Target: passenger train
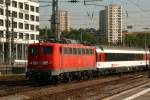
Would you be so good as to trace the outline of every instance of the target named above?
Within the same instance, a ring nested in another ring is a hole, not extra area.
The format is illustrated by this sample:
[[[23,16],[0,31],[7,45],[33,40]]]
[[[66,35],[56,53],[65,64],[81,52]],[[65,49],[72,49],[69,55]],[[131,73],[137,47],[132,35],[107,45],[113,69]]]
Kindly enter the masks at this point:
[[[96,77],[102,74],[106,74],[122,72],[135,71],[142,70],[146,69],[149,64],[149,56],[150,52],[148,50],[136,48],[113,47],[103,46],[89,46],[82,44],[67,44],[55,43],[41,42],[43,43],[38,43],[30,44],[28,48],[28,64],[27,68],[26,77],[31,80],[56,80],[54,81],[62,80],[67,82],[71,80],[76,80],[87,79],[92,77]]]

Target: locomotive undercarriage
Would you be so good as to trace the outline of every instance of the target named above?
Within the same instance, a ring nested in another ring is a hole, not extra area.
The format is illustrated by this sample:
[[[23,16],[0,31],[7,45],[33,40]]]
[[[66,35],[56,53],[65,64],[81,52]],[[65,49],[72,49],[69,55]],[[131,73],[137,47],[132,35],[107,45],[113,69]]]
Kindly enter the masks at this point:
[[[110,69],[108,68],[104,69],[90,70],[76,71],[68,72],[64,72],[57,75],[52,75],[52,71],[50,70],[44,70],[46,71],[40,70],[28,71],[26,74],[27,79],[38,82],[53,82],[51,83],[66,82],[64,83],[75,80],[81,81],[79,80],[87,80],[94,77],[98,77],[104,75],[108,75],[120,73],[133,72],[142,71],[147,70],[147,67],[139,66],[137,67],[126,67],[114,68]]]
[[[54,83],[59,82],[67,82],[75,80],[82,80],[89,79],[93,77],[96,77],[96,70],[91,70],[79,71],[67,72],[61,73],[58,75],[52,75],[52,72],[50,71],[45,71],[37,70],[39,71],[35,70],[37,71],[29,71],[26,73],[26,77],[28,80],[37,81],[54,82]]]

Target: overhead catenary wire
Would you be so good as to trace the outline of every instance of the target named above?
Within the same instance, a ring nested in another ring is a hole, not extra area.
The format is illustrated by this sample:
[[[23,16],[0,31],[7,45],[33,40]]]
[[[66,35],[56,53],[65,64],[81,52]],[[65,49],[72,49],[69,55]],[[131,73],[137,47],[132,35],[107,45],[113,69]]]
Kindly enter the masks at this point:
[[[144,15],[147,11],[148,14],[150,11],[149,7],[147,6],[149,5],[145,6],[144,5],[143,11],[141,10],[137,7],[135,8],[137,9],[132,10],[134,9],[127,9],[121,14],[123,14],[123,18],[122,18],[123,20],[128,19],[126,24],[128,25],[132,24],[134,27],[134,23],[138,24],[139,26],[143,25],[140,23],[144,23],[144,22],[149,20],[148,15],[147,17],[143,16],[141,18],[140,14]],[[91,19],[92,14],[92,10],[91,12],[89,11],[88,11],[90,14],[89,19],[88,16],[86,13],[86,10],[84,14],[82,13],[84,12],[73,10],[68,10],[71,14],[70,13],[71,18],[70,16],[71,23],[72,22],[78,21],[76,22],[82,21],[84,17],[86,18],[84,22],[88,21],[86,22],[89,23],[89,21],[92,21],[92,23],[98,23],[98,15],[99,11],[94,11],[94,18],[93,16],[92,20],[88,20]],[[134,6],[139,6],[141,7],[142,4],[138,2],[141,0],[135,1],[132,0],[134,3],[132,3],[131,0],[129,2],[129,0],[123,1],[125,0],[121,0],[122,6],[126,6],[126,8],[131,5]],[[44,18],[44,19],[39,20],[44,22],[45,19],[50,19],[45,17],[47,17],[51,15],[47,15],[41,14],[40,16]],[[86,2],[86,3],[90,3],[94,4],[93,3],[98,1],[98,2],[102,0],[86,0]],[[67,2],[69,0],[59,0],[59,2],[61,2],[71,4]],[[85,1],[85,0],[78,0],[81,2],[79,3],[84,3]],[[137,16],[135,16],[133,15],[137,14]],[[114,0],[114,2],[115,4],[115,0]],[[137,4],[135,5],[134,2],[135,3]],[[126,1],[126,5],[125,3]],[[139,20],[140,18],[140,22]],[[80,27],[82,27],[81,25]],[[117,0],[116,1],[117,3]]]

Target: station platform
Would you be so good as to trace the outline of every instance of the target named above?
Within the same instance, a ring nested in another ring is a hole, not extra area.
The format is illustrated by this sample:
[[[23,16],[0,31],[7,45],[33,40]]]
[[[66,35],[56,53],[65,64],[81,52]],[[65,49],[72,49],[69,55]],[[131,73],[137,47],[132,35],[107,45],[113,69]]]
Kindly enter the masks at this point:
[[[150,82],[148,83],[147,83],[138,87],[128,90],[123,92],[110,97],[103,99],[104,100],[150,100]]]

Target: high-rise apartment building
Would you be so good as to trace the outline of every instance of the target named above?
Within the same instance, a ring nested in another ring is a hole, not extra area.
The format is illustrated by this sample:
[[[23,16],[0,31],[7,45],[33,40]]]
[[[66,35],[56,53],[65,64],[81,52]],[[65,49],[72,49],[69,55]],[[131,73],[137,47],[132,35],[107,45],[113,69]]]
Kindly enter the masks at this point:
[[[39,2],[35,0],[0,0],[0,63],[6,63],[4,62],[8,60],[6,59],[11,59],[13,53],[14,59],[15,62],[18,63],[25,62],[27,57],[27,48],[28,44],[38,42],[39,34]],[[10,38],[10,39],[5,37],[9,36]],[[11,38],[12,36],[10,35],[13,35],[13,38]],[[13,48],[12,45],[12,41],[13,43]],[[7,4],[8,6],[8,7],[6,6]],[[8,21],[8,26],[7,24]],[[7,16],[8,14],[8,18]],[[13,49],[13,52],[12,51]]]
[[[58,13],[59,25],[58,25],[60,32],[67,31],[69,31],[70,25],[69,18],[68,11],[64,11],[60,10]]]
[[[102,34],[107,37],[109,43],[122,43],[122,10],[121,6],[115,5],[110,5],[108,6],[107,7],[106,5],[105,10],[100,11],[100,16],[99,16],[100,18],[99,27],[101,34]]]

